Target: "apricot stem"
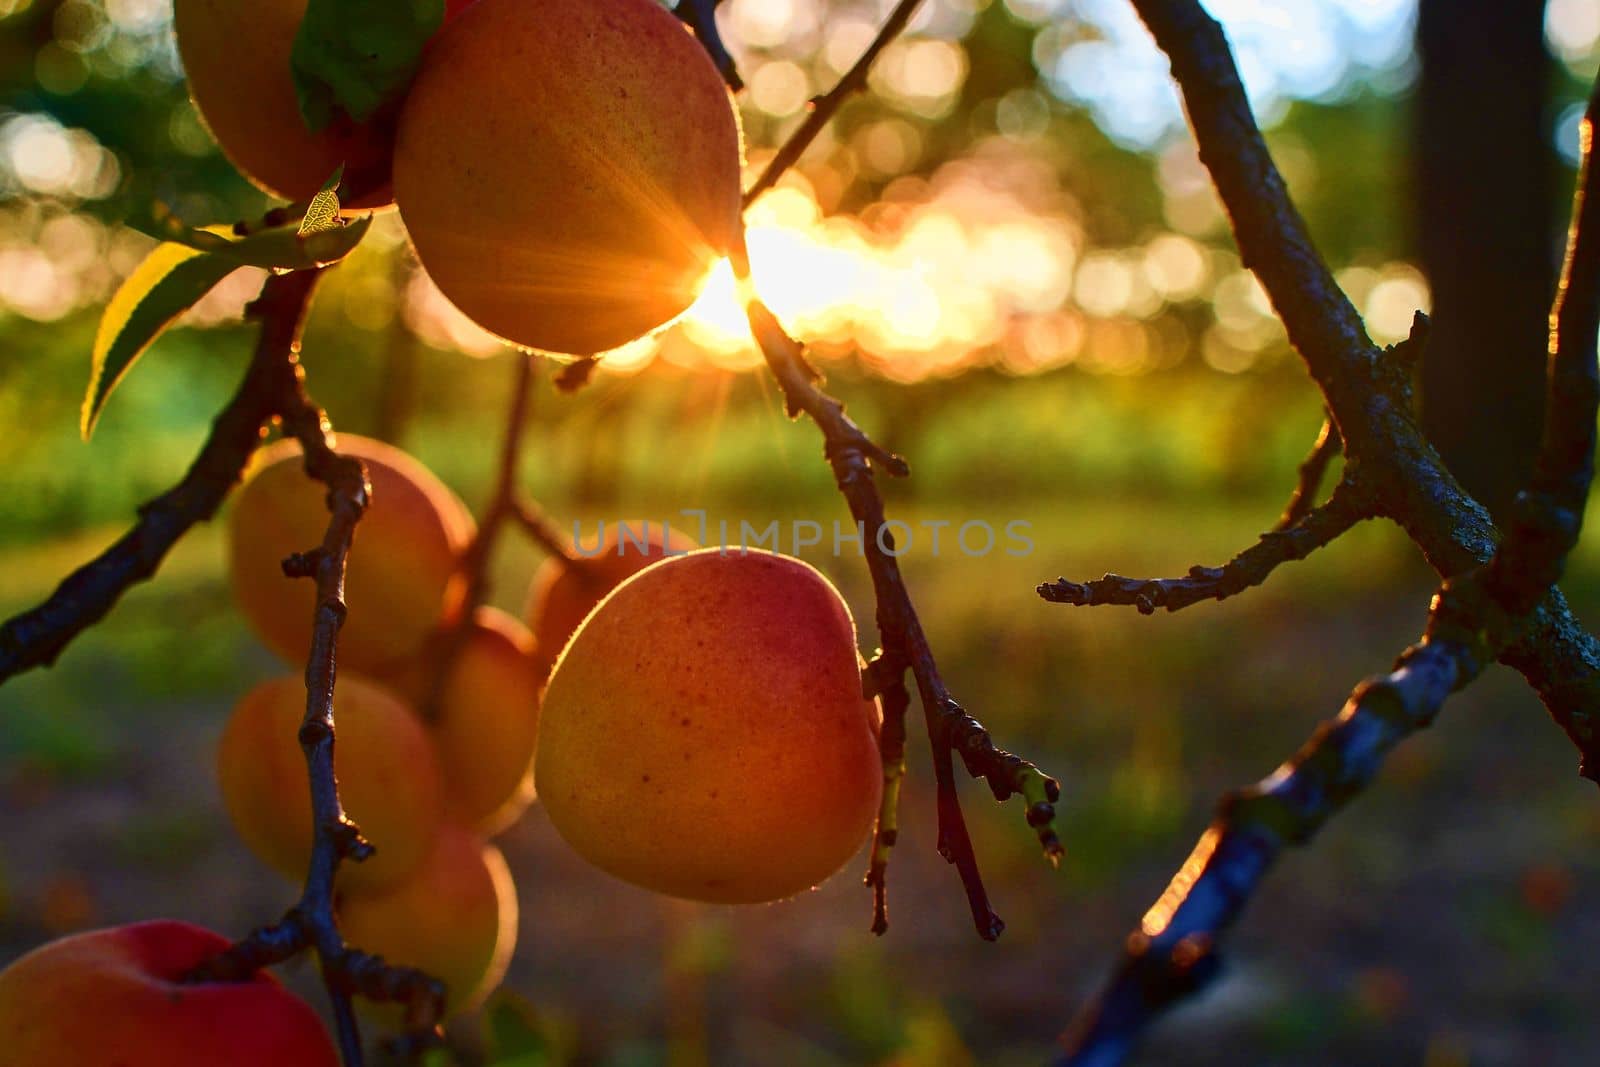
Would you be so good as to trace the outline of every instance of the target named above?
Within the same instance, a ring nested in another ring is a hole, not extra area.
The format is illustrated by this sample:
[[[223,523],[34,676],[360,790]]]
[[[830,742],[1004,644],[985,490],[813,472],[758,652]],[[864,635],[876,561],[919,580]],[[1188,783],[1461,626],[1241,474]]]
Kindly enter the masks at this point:
[[[462,554],[458,568],[466,587],[461,609],[454,623],[443,633],[435,647],[435,660],[430,691],[421,709],[424,717],[431,721],[436,718],[439,699],[455,662],[465,646],[475,611],[483,602],[489,590],[488,564],[502,525],[510,518],[526,523],[523,514],[531,505],[524,501],[518,490],[521,451],[532,408],[532,399],[535,383],[535,357],[521,352],[515,354],[516,377],[507,411],[493,494],[473,539]]]

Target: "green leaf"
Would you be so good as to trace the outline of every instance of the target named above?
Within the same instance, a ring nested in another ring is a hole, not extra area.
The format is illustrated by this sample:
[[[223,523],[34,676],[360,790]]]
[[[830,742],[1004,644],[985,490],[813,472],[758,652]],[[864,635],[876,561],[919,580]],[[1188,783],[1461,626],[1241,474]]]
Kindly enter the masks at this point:
[[[102,317],[94,343],[91,376],[80,419],[80,432],[87,441],[109,396],[135,361],[168,325],[241,264],[231,259],[212,255],[181,244],[162,243],[134,270],[113,296]]]
[[[328,196],[334,205],[335,219],[324,218],[325,194],[319,193],[302,223],[258,231],[241,238],[233,238],[226,226],[195,229],[179,226],[175,228],[161,223],[153,227],[130,223],[135,228],[161,240],[233,261],[235,266],[253,266],[282,271],[314,268],[337,262],[355,249],[372,225],[372,215],[364,216],[347,224],[337,224],[337,197],[329,191]],[[312,221],[313,211],[318,214],[319,220]]]
[[[362,123],[372,118],[382,106],[401,97],[411,81],[427,41],[444,21],[444,0],[310,0],[293,45],[291,65],[302,115],[311,131],[321,131],[341,112]]]

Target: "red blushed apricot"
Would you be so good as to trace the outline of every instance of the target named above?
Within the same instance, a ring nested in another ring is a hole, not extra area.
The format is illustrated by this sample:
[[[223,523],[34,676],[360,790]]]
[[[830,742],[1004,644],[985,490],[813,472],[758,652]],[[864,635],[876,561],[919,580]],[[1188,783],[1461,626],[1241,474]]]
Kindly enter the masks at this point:
[[[337,439],[337,451],[365,462],[372,487],[372,503],[357,527],[348,560],[345,594],[348,614],[339,636],[340,666],[375,674],[417,655],[433,632],[458,611],[462,587],[456,575],[458,557],[473,536],[474,522],[461,501],[423,465],[399,449],[369,438],[343,433]],[[229,571],[235,598],[246,618],[265,643],[291,663],[302,664],[309,651],[316,601],[315,582],[284,577],[281,560],[320,544],[329,521],[325,486],[305,475],[299,442],[285,439],[261,451],[236,497],[228,521]]]
[[[712,266],[740,242],[740,136],[737,115],[724,82],[694,36],[656,0],[477,0],[435,37],[401,111],[394,156],[394,193],[418,257],[444,295],[482,327],[521,347],[560,353],[591,354],[617,347],[667,323],[691,305]]]
[[[394,886],[378,892],[350,891],[341,893],[337,906],[340,929],[349,944],[381,955],[391,963],[418,968],[443,981],[447,989],[447,1015],[475,1008],[502,980],[517,942],[518,908],[513,879],[500,851],[462,826],[446,823],[436,836],[434,849],[411,876]]]
[[[344,864],[339,873],[340,885],[377,887],[393,884],[409,874],[430,852],[443,812],[443,788],[432,741],[415,713],[387,690],[350,673],[340,673],[335,690],[335,769],[344,808],[376,850],[365,862]],[[305,761],[297,736],[307,700],[303,680],[297,675],[266,681],[248,693],[237,705],[218,744],[218,778],[226,807],[240,837],[262,860],[292,879],[303,879],[310,854],[313,831]]]
[[[752,550],[743,555],[708,549],[655,563],[618,586],[586,619],[557,662],[545,694],[535,775],[542,803],[561,836],[586,859],[620,878],[669,895],[722,903],[766,902],[794,895],[829,877],[855,853],[872,825],[882,788],[874,703],[863,699],[854,625],[842,598],[825,577],[800,560]]]
[[[338,1056],[314,1010],[263,972],[243,982],[182,982],[183,974],[229,945],[221,935],[184,922],[156,920],[85,932],[47,943],[20,958],[0,973],[0,1060],[23,1067],[214,1067],[223,1063],[233,1067],[338,1067]]]
[[[597,548],[583,548],[572,560],[548,559],[537,569],[529,591],[525,615],[532,627],[543,672],[547,673],[566,643],[586,616],[613,588],[645,567],[672,554],[686,553],[699,547],[695,540],[663,525],[646,520],[615,523],[608,526]]]

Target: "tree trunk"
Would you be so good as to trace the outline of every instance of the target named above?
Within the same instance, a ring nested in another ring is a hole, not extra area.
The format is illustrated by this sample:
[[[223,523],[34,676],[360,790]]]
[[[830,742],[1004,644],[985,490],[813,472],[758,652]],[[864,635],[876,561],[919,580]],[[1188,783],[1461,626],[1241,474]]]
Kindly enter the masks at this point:
[[[1544,0],[1421,0],[1418,37],[1422,74],[1417,106],[1416,177],[1421,262],[1433,293],[1433,327],[1421,374],[1424,428],[1464,487],[1499,518],[1530,473],[1542,422],[1547,316],[1560,248],[1554,232],[1554,162],[1545,124],[1550,62],[1543,40]]]

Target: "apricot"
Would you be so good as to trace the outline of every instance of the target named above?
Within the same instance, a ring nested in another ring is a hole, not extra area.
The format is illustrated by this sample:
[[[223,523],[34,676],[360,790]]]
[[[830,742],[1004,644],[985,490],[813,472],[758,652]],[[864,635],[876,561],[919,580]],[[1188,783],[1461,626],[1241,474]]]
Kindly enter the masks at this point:
[[[475,613],[449,675],[439,691],[433,720],[427,724],[441,767],[448,810],[482,834],[491,835],[511,824],[534,799],[532,768],[536,742],[540,693],[544,676],[535,657],[534,637],[522,622],[494,607],[480,607]],[[419,708],[432,696],[432,665],[425,656],[413,669],[396,680],[397,690]]]
[[[513,879],[501,853],[464,827],[446,822],[436,835],[434,849],[411,876],[394,886],[378,892],[352,890],[341,893],[337,903],[338,923],[347,942],[396,964],[418,968],[446,983],[448,1015],[475,1008],[502,980],[516,945],[518,908]]]
[[[753,550],[743,555],[710,548],[651,565],[617,587],[585,621],[559,658],[545,693],[535,775],[542,803],[557,831],[587,860],[622,879],[668,895],[726,904],[778,900],[812,887],[842,867],[868,835],[882,785],[874,703],[863,699],[853,620],[836,589],[817,570],[796,559]]]
[[[713,64],[690,32],[656,0],[478,0],[436,35],[401,110],[394,156],[394,194],[418,257],[443,294],[480,326],[519,346],[558,353],[591,354],[617,347],[667,323],[690,305],[714,263],[736,245],[740,230],[740,130],[730,96]]]
[[[338,640],[340,665],[374,674],[417,655],[433,631],[459,610],[462,586],[456,575],[458,557],[473,536],[474,522],[461,501],[419,462],[400,450],[370,438],[340,433],[337,451],[365,461],[372,487],[371,505],[357,528],[348,561],[345,591],[348,615]],[[229,570],[235,597],[246,618],[265,643],[291,663],[303,663],[309,649],[316,602],[315,582],[284,577],[281,560],[320,544],[329,521],[325,487],[305,475],[298,442],[286,439],[261,451],[237,496],[228,523]]]
[[[376,850],[365,862],[346,864],[339,873],[340,885],[379,887],[395,883],[416,868],[431,850],[443,811],[443,789],[433,743],[415,712],[387,690],[356,675],[341,672],[335,690],[335,770],[344,807]],[[225,806],[241,838],[266,863],[293,879],[305,876],[313,834],[306,766],[296,735],[305,710],[305,688],[300,676],[286,676],[259,684],[237,703],[217,747],[217,771]]]
[[[302,120],[290,66],[292,45],[308,0],[175,0],[174,32],[194,105],[226,156],[250,181],[273,196],[288,200],[306,200],[316,193],[342,163],[352,170],[384,166],[389,147],[383,134],[342,119],[313,135]],[[346,207],[375,208],[389,205],[393,195],[386,184]]]
[[[0,972],[0,1060],[16,1065],[74,1065],[78,1067],[237,1067],[338,1067],[338,1056],[314,1010],[263,972],[241,982],[182,982],[184,973],[228,946],[228,940],[213,932],[181,921],[155,920],[80,933],[41,945]]]
[[[597,548],[584,548],[571,559],[547,559],[534,574],[524,614],[533,630],[543,672],[547,674],[556,657],[586,616],[613,588],[645,567],[671,554],[684,553],[700,547],[693,539],[658,523],[646,521],[612,524],[603,535]]]

